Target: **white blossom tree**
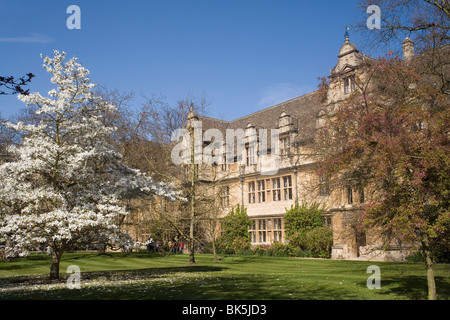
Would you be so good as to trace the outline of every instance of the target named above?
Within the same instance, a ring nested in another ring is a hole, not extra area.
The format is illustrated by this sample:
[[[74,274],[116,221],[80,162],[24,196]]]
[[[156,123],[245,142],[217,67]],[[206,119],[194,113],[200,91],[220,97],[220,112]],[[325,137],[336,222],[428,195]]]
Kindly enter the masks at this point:
[[[64,250],[82,240],[96,237],[118,239],[118,218],[127,213],[119,201],[123,197],[127,197],[137,192],[174,198],[177,194],[167,185],[155,183],[139,171],[127,167],[121,162],[122,158],[106,141],[115,128],[104,125],[104,116],[116,108],[93,93],[94,84],[90,83],[89,72],[74,57],[65,63],[65,53],[54,50],[54,58],[45,57],[43,66],[52,76],[51,80],[57,87],[49,92],[47,98],[38,93],[19,95],[19,99],[29,105],[36,105],[39,123],[27,124],[20,122],[16,124],[8,123],[9,127],[24,133],[23,144],[17,147],[9,147],[18,160],[0,165],[0,241],[5,241],[7,245],[6,251],[9,256],[23,256],[40,246],[47,246],[53,255],[49,279],[59,279],[59,263]]]

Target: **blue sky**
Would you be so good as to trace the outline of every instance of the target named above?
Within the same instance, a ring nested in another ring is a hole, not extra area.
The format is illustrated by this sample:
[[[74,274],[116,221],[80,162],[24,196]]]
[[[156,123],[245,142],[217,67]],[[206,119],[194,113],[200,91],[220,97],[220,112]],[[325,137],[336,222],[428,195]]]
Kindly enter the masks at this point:
[[[302,1],[297,0],[195,0],[65,1],[61,0],[13,1],[0,0],[0,20],[2,24],[0,31],[0,74],[19,77],[31,71],[37,76],[27,88],[45,95],[51,88],[50,77],[43,69],[40,54],[51,55],[53,49],[66,52],[68,57],[77,56],[82,64],[91,71],[91,80],[110,89],[136,92],[136,107],[143,101],[142,96],[163,95],[170,104],[187,97],[199,97],[204,93],[210,104],[209,115],[231,120],[315,90],[320,76],[325,76],[336,63],[338,51],[344,40],[345,26],[365,19],[369,16],[357,8],[357,0]],[[24,105],[14,96],[0,96],[0,114],[5,117],[16,114]],[[66,25],[68,5],[77,4],[81,10],[81,30],[69,30]],[[359,36],[350,30],[351,41],[359,46]]]

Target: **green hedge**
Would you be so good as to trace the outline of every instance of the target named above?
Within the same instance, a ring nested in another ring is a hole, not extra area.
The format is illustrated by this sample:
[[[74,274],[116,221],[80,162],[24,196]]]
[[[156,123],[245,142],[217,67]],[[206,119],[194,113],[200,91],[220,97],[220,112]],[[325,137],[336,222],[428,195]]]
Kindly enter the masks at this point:
[[[329,258],[328,250],[323,252],[315,250],[301,249],[296,246],[289,243],[278,243],[276,242],[271,244],[263,244],[241,249],[242,250],[228,249],[218,249],[218,254],[225,254],[248,255],[266,256],[279,257],[301,257],[324,258]]]

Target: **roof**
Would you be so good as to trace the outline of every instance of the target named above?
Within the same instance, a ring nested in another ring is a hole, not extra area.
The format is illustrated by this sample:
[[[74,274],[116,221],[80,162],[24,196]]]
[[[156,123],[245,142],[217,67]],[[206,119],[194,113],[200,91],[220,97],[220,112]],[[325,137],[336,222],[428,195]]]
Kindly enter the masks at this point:
[[[204,122],[203,127],[207,129],[210,128],[216,128],[221,130],[228,129],[236,129],[240,128],[245,129],[249,123],[250,123],[257,128],[278,128],[278,118],[283,112],[287,115],[300,120],[307,110],[315,106],[318,102],[314,95],[316,91],[309,93],[278,104],[258,111],[230,121],[227,121],[204,116],[198,116],[200,120]]]

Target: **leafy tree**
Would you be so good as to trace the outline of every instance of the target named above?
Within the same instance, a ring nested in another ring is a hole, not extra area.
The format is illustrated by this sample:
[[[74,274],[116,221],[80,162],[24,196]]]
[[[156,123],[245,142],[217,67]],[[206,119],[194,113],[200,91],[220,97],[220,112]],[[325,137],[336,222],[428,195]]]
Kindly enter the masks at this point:
[[[6,241],[8,256],[26,255],[31,250],[46,246],[52,254],[51,279],[59,279],[59,264],[63,252],[75,244],[96,239],[113,241],[121,238],[116,223],[118,218],[126,213],[119,200],[131,193],[139,192],[171,197],[175,195],[166,186],[155,183],[139,171],[123,165],[121,155],[113,150],[107,142],[107,138],[115,129],[104,124],[104,115],[114,111],[114,106],[105,102],[91,91],[96,86],[89,81],[89,71],[79,64],[75,57],[64,63],[65,54],[54,50],[55,57],[44,57],[44,67],[52,76],[51,81],[56,85],[56,89],[51,90],[48,97],[44,97],[38,93],[19,95],[19,99],[29,105],[37,105],[37,117],[39,123],[25,124],[21,122],[14,124],[8,123],[9,127],[25,133],[22,145],[10,148],[18,160],[0,165],[0,238]]]
[[[323,157],[320,172],[331,176],[336,180],[344,179],[354,187],[359,188],[366,186],[370,192],[360,220],[362,228],[379,228],[387,240],[400,239],[410,243],[417,243],[425,259],[430,299],[436,299],[436,290],[432,266],[432,253],[434,247],[446,240],[450,224],[450,213],[449,209],[450,197],[450,143],[449,138],[450,126],[450,101],[447,95],[423,74],[423,57],[407,63],[394,55],[374,61],[362,66],[361,75],[357,80],[357,90],[342,103],[329,110],[322,126],[317,135],[318,152]],[[329,78],[319,91],[323,93],[328,91],[329,86],[335,79]]]

